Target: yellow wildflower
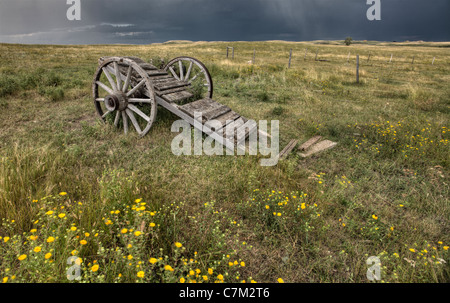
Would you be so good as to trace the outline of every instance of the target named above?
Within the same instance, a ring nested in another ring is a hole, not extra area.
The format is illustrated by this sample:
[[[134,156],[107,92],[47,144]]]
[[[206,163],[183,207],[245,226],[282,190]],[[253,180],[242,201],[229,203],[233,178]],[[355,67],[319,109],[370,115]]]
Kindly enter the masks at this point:
[[[19,262],[20,261],[21,261],[27,258],[27,255],[25,254],[21,255],[18,257]]]
[[[165,265],[164,268],[165,270],[173,272],[175,270],[169,265]]]

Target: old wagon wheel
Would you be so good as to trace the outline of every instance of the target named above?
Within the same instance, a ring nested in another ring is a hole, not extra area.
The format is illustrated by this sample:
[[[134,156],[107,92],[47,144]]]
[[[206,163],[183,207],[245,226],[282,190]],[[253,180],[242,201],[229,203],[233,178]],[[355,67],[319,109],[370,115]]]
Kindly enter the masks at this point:
[[[126,58],[113,57],[107,59],[101,63],[95,74],[93,85],[93,94],[96,111],[103,121],[113,123],[118,128],[122,127],[126,135],[130,129],[129,121],[140,136],[146,135],[150,129],[156,117],[157,107],[153,87],[146,72],[134,61]]]
[[[194,99],[199,99],[207,97],[212,99],[213,93],[213,82],[210,75],[208,70],[204,64],[195,58],[183,56],[175,58],[170,61],[165,65],[164,70],[171,73],[173,77],[174,77],[178,80],[187,82],[191,84],[189,89],[194,96]]]

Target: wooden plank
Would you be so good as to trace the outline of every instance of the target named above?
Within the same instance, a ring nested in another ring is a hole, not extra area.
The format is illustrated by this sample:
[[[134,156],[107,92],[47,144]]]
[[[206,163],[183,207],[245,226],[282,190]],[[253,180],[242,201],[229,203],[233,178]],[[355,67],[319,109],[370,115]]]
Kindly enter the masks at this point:
[[[149,77],[158,76],[164,75],[168,75],[165,71],[159,70],[145,70]]]
[[[320,136],[316,136],[308,140],[301,145],[300,145],[298,149],[301,151],[305,151],[306,150],[314,144],[318,142],[318,141],[323,138]]]
[[[165,100],[171,103],[176,102],[178,102],[192,97],[193,95],[193,94],[187,91],[179,91],[181,92],[176,92],[169,94],[162,95],[161,97]]]
[[[181,87],[173,89],[172,89],[161,91],[155,90],[155,94],[159,95],[157,96],[162,96],[168,94],[170,94],[182,91],[187,91],[186,88],[187,87]]]
[[[220,131],[221,129],[225,127],[229,124],[240,118],[240,115],[233,111],[229,111],[223,115],[214,119],[214,121],[216,121],[220,122],[222,126],[220,129],[216,129],[216,131]],[[209,122],[213,120],[211,120],[206,122],[205,121],[205,126],[209,126],[210,124]]]
[[[180,107],[180,110],[184,112],[192,117],[194,117],[194,112],[198,112],[205,113],[210,110],[218,108],[222,106],[221,104],[209,98],[204,98],[206,99],[201,99],[191,103],[184,105]]]
[[[155,88],[160,91],[176,88],[180,87],[189,86],[189,83],[175,80],[175,81],[168,82],[159,84],[155,84]]]
[[[161,80],[168,79],[172,79],[173,81],[173,77],[167,74],[168,75],[164,75],[152,76],[151,77],[152,82],[155,82]]]
[[[212,120],[225,114],[231,111],[231,110],[228,106],[222,105],[220,107],[214,108],[208,111],[204,112],[203,113],[203,117],[205,121],[205,122],[211,120]]]
[[[330,149],[336,146],[338,144],[329,140],[324,140],[314,145],[310,148],[308,152],[304,153],[302,153],[299,155],[305,158],[317,153],[323,151]]]
[[[292,151],[298,143],[298,140],[292,139],[285,148],[279,153],[278,158],[280,160],[282,160],[286,158]]]
[[[153,71],[153,70],[161,71],[163,70],[158,70],[158,68],[153,65],[149,63],[138,63],[140,67],[147,71]]]

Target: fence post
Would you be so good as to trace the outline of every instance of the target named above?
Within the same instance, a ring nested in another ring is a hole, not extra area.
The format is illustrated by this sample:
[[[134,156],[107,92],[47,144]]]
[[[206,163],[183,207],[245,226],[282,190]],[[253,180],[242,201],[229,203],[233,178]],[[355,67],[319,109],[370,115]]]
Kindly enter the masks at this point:
[[[288,68],[292,67],[291,66],[292,53],[292,49],[290,49],[289,62]]]
[[[315,61],[317,61],[317,58],[319,50],[317,49],[315,57]]]
[[[367,62],[371,61],[370,60],[371,55],[370,51],[368,57]]]
[[[350,53],[351,55],[350,51],[348,54],[347,63],[349,63],[350,57]]]
[[[413,64],[414,64],[415,56],[413,56],[412,63]]]
[[[390,57],[389,63],[391,63],[393,58],[393,54],[391,54],[391,59]]]
[[[435,59],[435,58],[434,56],[432,63],[432,65],[434,65]]]
[[[234,47],[232,47],[232,59],[234,59]]]
[[[306,58],[308,49],[306,47],[304,59],[306,62]]]
[[[229,47],[227,47],[227,52],[226,56],[228,59],[229,55]]]
[[[359,55],[357,55],[356,60],[356,83],[359,83]]]
[[[253,57],[252,62],[252,64],[255,64],[255,58],[256,50],[254,49]]]

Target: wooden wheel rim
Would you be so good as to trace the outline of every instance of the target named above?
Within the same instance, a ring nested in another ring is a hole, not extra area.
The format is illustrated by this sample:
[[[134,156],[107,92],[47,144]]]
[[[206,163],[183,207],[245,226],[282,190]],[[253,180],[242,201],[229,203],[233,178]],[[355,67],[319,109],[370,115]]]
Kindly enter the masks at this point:
[[[118,128],[120,119],[122,119],[124,131],[127,135],[129,128],[129,122],[133,126],[140,136],[146,135],[149,131],[156,117],[157,107],[153,86],[146,72],[134,61],[126,58],[112,57],[104,61],[98,68],[95,74],[92,87],[94,103],[96,110],[98,114],[105,123],[109,114],[115,113],[114,125]],[[141,77],[141,81],[133,86],[132,81],[132,74],[133,70]],[[140,89],[144,89],[146,98],[134,98],[133,95]],[[143,113],[136,105],[145,105],[150,106],[150,114]],[[125,64],[128,68],[126,76],[122,74],[119,69],[119,64],[123,67]],[[99,87],[109,95],[100,98]],[[104,74],[108,80],[106,84],[100,81],[102,74]],[[142,130],[138,120],[144,120],[145,126]],[[102,102],[106,111],[102,108]],[[105,100],[109,103],[105,105]]]
[[[187,72],[188,73],[191,68],[194,64],[198,67],[203,74],[208,85],[208,90],[206,98],[207,97],[212,98],[213,94],[213,82],[209,72],[205,65],[202,62],[195,58],[186,56],[181,56],[183,57],[178,57],[171,60],[165,65],[164,70],[167,72],[171,72],[173,76],[179,80],[183,81],[187,81],[181,76],[185,76],[186,75],[182,75],[174,74],[174,71],[170,69],[175,64],[178,62],[186,61],[190,62],[190,67]]]

